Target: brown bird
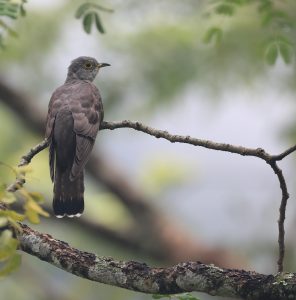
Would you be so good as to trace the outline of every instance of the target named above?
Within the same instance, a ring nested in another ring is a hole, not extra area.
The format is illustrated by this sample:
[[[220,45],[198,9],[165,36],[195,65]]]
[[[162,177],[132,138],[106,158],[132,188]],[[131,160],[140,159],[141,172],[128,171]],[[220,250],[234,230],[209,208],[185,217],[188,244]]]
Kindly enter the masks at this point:
[[[104,113],[101,97],[98,89],[92,82],[95,78],[100,68],[111,65],[104,63],[98,63],[94,58],[84,56],[74,59],[68,69],[67,79],[64,84],[55,90],[50,100],[48,110],[46,129],[45,135],[49,142],[49,156],[50,174],[51,178],[54,183],[53,208],[54,212],[57,217],[69,217],[80,216],[84,209],[84,167],[88,160],[96,138]]]

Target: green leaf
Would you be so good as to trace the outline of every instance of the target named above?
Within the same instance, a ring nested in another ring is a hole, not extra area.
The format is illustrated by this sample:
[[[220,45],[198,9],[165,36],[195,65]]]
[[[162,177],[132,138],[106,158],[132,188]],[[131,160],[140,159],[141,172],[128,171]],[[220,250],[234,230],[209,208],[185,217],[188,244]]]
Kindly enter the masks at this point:
[[[1,33],[0,35],[0,47],[2,50],[6,49],[6,47],[4,43],[3,35]]]
[[[90,34],[91,30],[91,27],[95,17],[95,13],[93,12],[86,14],[83,19],[83,27],[86,33]]]
[[[6,3],[0,3],[0,15],[9,17],[15,19],[18,17],[19,11],[19,5],[15,3],[8,3],[6,0]]]
[[[266,50],[265,53],[265,58],[266,62],[270,65],[274,65],[277,59],[278,55],[278,51],[279,51],[278,47],[276,43],[272,43],[268,45]]]
[[[217,27],[210,27],[212,28],[208,29],[203,39],[204,43],[208,44],[214,41],[215,44],[217,44],[221,42],[223,33],[222,29]]]
[[[17,231],[21,232],[22,230],[21,226],[13,219],[10,217],[8,217],[8,220],[11,226],[12,225]]]
[[[39,202],[44,202],[44,197],[41,193],[35,192],[29,192],[29,195],[34,201]]]
[[[33,211],[45,217],[49,217],[49,214],[37,203],[31,199],[29,199],[24,206],[25,211]]]
[[[258,7],[258,11],[261,13],[265,13],[270,11],[272,9],[273,5],[273,3],[269,0],[265,0],[267,1],[261,1]]]
[[[24,166],[20,166],[15,169],[15,170],[17,174],[17,175],[22,176],[24,176],[24,173],[29,173],[33,172],[33,170],[31,166],[27,165],[22,165]]]
[[[12,237],[12,233],[11,230],[4,230],[0,237],[0,261],[2,261],[6,260],[15,253],[16,250],[19,244],[19,241],[16,239]]]
[[[217,14],[227,15],[228,16],[232,16],[234,14],[235,10],[233,5],[227,4],[219,4],[221,5],[217,6],[215,10]]]
[[[14,30],[9,27],[10,28],[7,28],[8,33],[13,37],[16,37],[14,38],[18,37],[18,33]]]
[[[14,193],[8,192],[6,191],[6,187],[3,183],[3,185],[0,185],[0,202],[7,204],[10,204],[16,201],[16,197],[15,197]]]
[[[8,222],[8,219],[5,217],[1,216],[0,219],[0,228],[2,228],[6,226],[7,226]]]
[[[281,21],[285,22],[286,19],[288,24],[288,21],[289,23],[288,17],[286,13],[280,10],[272,10],[263,15],[263,16],[261,21],[263,26],[269,25],[272,22],[276,20],[277,21],[281,20]]]
[[[75,18],[79,19],[80,18],[84,15],[87,11],[88,10],[92,7],[92,4],[90,3],[85,3],[81,5],[80,5],[76,11],[75,16]]]
[[[6,262],[6,264],[4,266],[0,271],[0,277],[4,277],[6,276],[17,269],[18,269],[21,263],[21,255],[16,253]]]
[[[292,52],[290,46],[284,43],[279,43],[279,51],[282,58],[286,64],[290,64],[292,60]]]
[[[25,218],[26,217],[22,214],[20,214],[12,210],[7,210],[3,211],[4,210],[0,211],[0,216],[4,216],[9,217],[15,221],[23,221]]]
[[[104,28],[101,21],[100,17],[96,12],[95,17],[95,23],[97,28],[100,33],[104,34],[105,32]]]
[[[25,17],[26,15],[26,10],[24,9],[24,5],[21,5],[20,8],[20,13],[22,17]]]
[[[8,229],[7,229],[3,231],[2,230],[0,237],[0,247],[1,247],[7,243],[8,243],[8,242],[12,237],[12,231]]]
[[[7,192],[5,196],[4,197],[0,199],[0,202],[2,202],[6,204],[11,204],[15,202],[16,200],[16,198],[14,194]]]
[[[33,210],[27,210],[26,212],[26,216],[30,222],[34,224],[38,224],[40,223],[40,219],[38,213]]]
[[[277,39],[273,38],[270,40],[274,41],[275,40],[282,43],[284,43],[290,46],[293,46],[293,42],[286,37],[282,35],[279,35],[275,38]]]

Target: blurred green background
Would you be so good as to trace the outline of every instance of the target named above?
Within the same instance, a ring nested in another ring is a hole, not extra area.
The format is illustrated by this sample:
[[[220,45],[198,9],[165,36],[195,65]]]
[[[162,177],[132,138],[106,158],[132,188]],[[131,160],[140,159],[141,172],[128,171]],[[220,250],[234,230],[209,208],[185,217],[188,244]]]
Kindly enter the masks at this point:
[[[173,133],[250,147],[261,147],[273,154],[279,153],[295,143],[296,138],[295,109],[295,73],[294,46],[296,31],[293,23],[296,13],[296,1],[251,1],[151,0],[147,1],[125,0],[96,1],[101,5],[114,10],[113,13],[99,12],[106,34],[101,34],[93,27],[90,35],[84,32],[81,20],[74,19],[75,11],[85,1],[29,0],[25,6],[27,15],[16,20],[4,19],[17,33],[18,37],[3,34],[5,46],[0,53],[0,160],[12,166],[16,165],[23,154],[42,140],[48,103],[53,90],[64,82],[68,66],[72,59],[82,55],[92,56],[113,66],[101,71],[95,82],[102,94],[106,121],[131,119]],[[230,267],[234,266],[264,272],[276,272],[278,211],[281,195],[276,177],[262,160],[202,149],[188,145],[172,144],[129,129],[99,132],[94,151],[101,164],[89,166],[86,183],[86,210],[81,220],[58,220],[51,216],[32,228],[52,235],[79,249],[124,260],[129,259],[143,261],[155,266],[167,266],[179,261],[198,260]],[[21,270],[0,281],[1,299],[29,300],[58,299],[109,299],[151,299],[151,296],[91,282],[74,276],[23,253]],[[295,203],[295,160],[293,154],[281,162],[291,197],[288,204],[286,227],[286,271],[295,271],[295,245],[294,228],[296,224]],[[28,189],[42,193],[46,200],[45,207],[50,210],[52,195],[52,185],[49,178],[48,151],[44,150],[33,159],[27,185]],[[266,21],[264,12],[258,12],[259,4],[272,3],[275,12],[282,11]],[[9,184],[14,178],[8,169],[0,167],[0,181]],[[219,13],[217,8],[223,2],[248,4],[244,5],[230,4],[234,11]],[[218,33],[210,38],[210,28],[218,28]],[[202,294],[196,294],[202,299],[220,299]],[[281,53],[281,42],[288,45]],[[138,208],[134,203],[138,201],[144,204]]]

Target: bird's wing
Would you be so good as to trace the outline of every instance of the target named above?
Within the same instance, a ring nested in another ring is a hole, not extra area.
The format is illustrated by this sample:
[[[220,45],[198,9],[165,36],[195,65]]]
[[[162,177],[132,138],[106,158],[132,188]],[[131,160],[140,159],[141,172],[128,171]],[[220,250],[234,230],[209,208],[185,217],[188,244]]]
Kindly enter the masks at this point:
[[[50,100],[48,108],[48,111],[46,123],[46,129],[45,136],[49,141],[49,155],[50,175],[53,182],[54,178],[54,174],[55,156],[55,151],[54,146],[52,142],[52,138],[54,125],[57,112],[60,110],[63,105],[62,97],[63,93],[63,87],[59,87],[53,94]]]
[[[79,174],[83,169],[89,158],[89,156],[94,144],[96,136],[98,132],[100,124],[103,118],[103,110],[101,98],[98,90],[91,82],[80,82],[75,88],[75,93],[72,94],[71,100],[69,103],[69,107],[74,119],[74,130],[76,134],[76,150],[75,159],[72,168],[70,178],[71,180],[75,180]]]

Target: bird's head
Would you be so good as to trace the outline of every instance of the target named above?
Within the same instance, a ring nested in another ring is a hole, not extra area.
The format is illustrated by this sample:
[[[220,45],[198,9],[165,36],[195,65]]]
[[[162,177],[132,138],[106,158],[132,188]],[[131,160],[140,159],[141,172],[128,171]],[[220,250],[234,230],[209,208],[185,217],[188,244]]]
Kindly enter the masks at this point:
[[[106,63],[98,63],[97,60],[91,57],[83,56],[82,56],[73,60],[70,65],[68,69],[68,73],[67,80],[72,79],[86,80],[93,81],[101,68],[103,67],[110,66],[110,64]]]

